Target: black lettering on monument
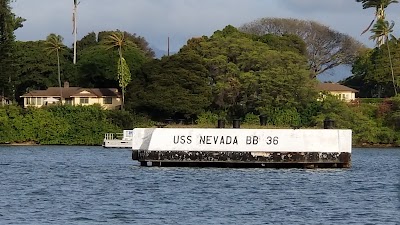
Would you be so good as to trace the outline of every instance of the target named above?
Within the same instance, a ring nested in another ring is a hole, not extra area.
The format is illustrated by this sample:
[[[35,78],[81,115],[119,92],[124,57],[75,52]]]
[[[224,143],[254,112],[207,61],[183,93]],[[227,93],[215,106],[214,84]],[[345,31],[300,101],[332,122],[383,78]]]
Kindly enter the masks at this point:
[[[206,143],[206,139],[205,136],[200,136],[199,144],[205,144]]]
[[[186,142],[186,137],[185,136],[181,136],[181,141],[180,142],[181,144],[185,144]]]
[[[279,143],[279,139],[276,135],[275,137],[268,136],[266,140],[266,144],[269,145],[278,145]]]
[[[174,136],[174,144],[191,144],[192,142],[192,136],[188,136],[182,135],[184,136]]]
[[[251,136],[246,136],[246,144],[249,145],[252,143],[251,140]]]
[[[231,137],[233,136],[200,136],[199,144],[205,144],[209,145],[213,144],[218,145],[227,145],[238,144],[237,136]],[[192,139],[192,137],[190,136],[188,136],[187,141],[188,144],[190,138],[190,144]]]
[[[259,137],[257,136],[246,136],[246,144],[249,145],[257,145],[259,142]]]
[[[268,135],[266,143],[267,145],[271,145],[272,143],[272,138],[273,137],[269,136]]]
[[[253,145],[257,145],[259,141],[257,140],[259,139],[258,136],[253,136]]]
[[[226,141],[223,143],[220,144],[231,144],[232,142],[232,137],[230,136],[226,136]],[[221,140],[223,140],[222,138]]]
[[[174,136],[174,144],[178,144],[179,142],[179,136]]]
[[[211,143],[212,145],[212,136],[207,136],[206,139],[206,144],[210,145]]]

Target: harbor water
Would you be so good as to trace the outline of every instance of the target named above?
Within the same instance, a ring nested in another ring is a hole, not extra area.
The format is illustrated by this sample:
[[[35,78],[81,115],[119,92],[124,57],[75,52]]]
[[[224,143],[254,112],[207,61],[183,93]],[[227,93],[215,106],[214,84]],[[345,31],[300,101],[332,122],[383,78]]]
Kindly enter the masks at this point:
[[[101,147],[57,146],[0,146],[0,224],[131,224],[308,224],[379,224],[392,225],[400,224],[400,149],[354,149],[352,156],[352,167],[348,169],[238,169],[216,168],[175,168],[141,167],[138,162],[131,160],[131,151],[124,149],[105,149]]]

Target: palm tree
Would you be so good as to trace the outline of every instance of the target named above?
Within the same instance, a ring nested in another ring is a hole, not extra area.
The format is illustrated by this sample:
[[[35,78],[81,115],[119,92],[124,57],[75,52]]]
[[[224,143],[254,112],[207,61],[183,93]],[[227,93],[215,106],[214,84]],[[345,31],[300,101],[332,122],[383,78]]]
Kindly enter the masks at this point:
[[[60,102],[62,105],[62,93],[61,78],[60,59],[60,52],[64,50],[65,49],[65,45],[63,43],[63,37],[52,33],[46,38],[46,49],[49,55],[55,53],[56,53],[57,59],[58,75],[58,79],[60,91]]]
[[[395,82],[394,72],[393,67],[392,59],[390,49],[389,41],[389,37],[390,35],[393,39],[393,35],[390,34],[393,32],[394,22],[389,23],[388,21],[382,19],[378,19],[378,20],[374,25],[372,29],[370,31],[374,34],[369,39],[374,40],[381,39],[383,44],[386,44],[387,46],[389,60],[391,71],[392,80],[394,89],[395,95],[397,95],[397,82]],[[381,42],[377,43],[377,48],[381,47]]]
[[[125,99],[125,91],[127,86],[131,80],[131,73],[128,65],[124,57],[123,56],[123,49],[129,45],[133,45],[133,43],[127,39],[125,38],[125,34],[122,32],[118,31],[111,34],[110,34],[105,42],[105,43],[108,47],[108,49],[116,49],[118,50],[119,58],[117,68],[117,75],[119,83],[120,88],[121,86],[122,94],[122,102],[121,109],[125,108],[124,107]]]
[[[386,15],[385,10],[390,4],[394,3],[398,3],[398,0],[356,0],[356,2],[358,2],[362,3],[363,9],[374,8],[375,8],[375,16],[374,18],[369,25],[362,33],[363,34],[369,30],[376,20],[376,21],[380,20],[384,20],[386,19]],[[384,44],[385,43],[382,36],[374,40],[377,42],[378,47]]]

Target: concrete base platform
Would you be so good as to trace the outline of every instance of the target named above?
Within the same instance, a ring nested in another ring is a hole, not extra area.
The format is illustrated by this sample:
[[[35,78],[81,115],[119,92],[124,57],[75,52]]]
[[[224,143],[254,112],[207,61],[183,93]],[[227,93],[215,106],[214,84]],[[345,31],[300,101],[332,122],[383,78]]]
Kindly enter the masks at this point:
[[[243,168],[349,168],[351,165],[351,153],[325,152],[239,152],[229,152],[225,151],[221,152],[215,151],[152,151],[140,150],[138,151],[133,151],[132,158],[139,161],[144,166],[150,166],[173,167],[177,166],[182,167],[220,167]]]

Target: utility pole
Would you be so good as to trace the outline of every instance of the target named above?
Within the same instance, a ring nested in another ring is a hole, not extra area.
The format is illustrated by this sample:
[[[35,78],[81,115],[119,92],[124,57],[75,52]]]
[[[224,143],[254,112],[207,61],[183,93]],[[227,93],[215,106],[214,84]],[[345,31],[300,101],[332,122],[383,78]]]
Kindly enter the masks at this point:
[[[167,56],[170,56],[170,38],[168,35],[168,38],[167,47],[168,45],[167,50]]]
[[[77,39],[77,5],[80,3],[77,3],[77,0],[74,0],[73,15],[73,26],[74,42],[73,47],[74,49],[73,64],[76,64],[76,59],[77,45],[76,47]]]

